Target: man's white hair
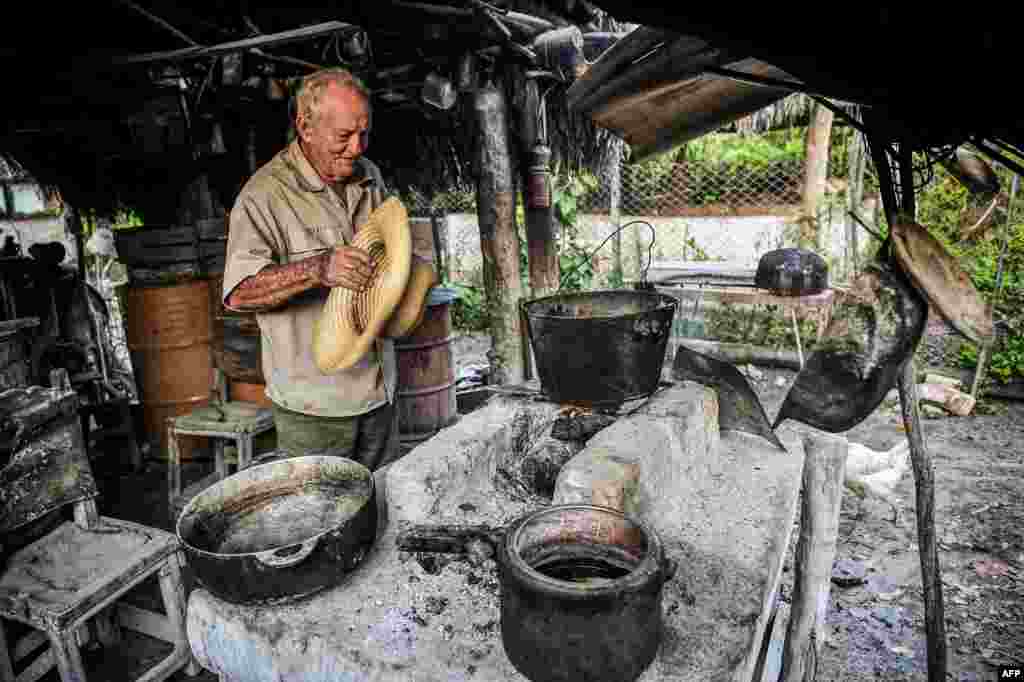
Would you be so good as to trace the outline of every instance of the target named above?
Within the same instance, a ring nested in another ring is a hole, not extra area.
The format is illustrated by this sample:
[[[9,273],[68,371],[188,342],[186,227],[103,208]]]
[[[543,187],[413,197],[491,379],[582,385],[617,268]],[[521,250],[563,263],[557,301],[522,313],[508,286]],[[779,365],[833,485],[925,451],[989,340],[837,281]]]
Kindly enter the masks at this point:
[[[362,95],[370,103],[370,91],[359,79],[346,69],[339,67],[320,70],[304,78],[296,95],[296,108],[297,116],[305,120],[309,126],[315,125],[317,119],[320,102],[324,91],[329,84],[333,83],[339,86],[351,88]]]

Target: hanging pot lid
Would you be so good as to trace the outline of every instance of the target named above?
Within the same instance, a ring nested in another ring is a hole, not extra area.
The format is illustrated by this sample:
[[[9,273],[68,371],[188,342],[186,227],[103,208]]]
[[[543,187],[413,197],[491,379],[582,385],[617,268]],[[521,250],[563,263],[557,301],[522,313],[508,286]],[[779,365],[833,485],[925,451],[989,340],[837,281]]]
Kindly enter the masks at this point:
[[[765,253],[760,259],[755,276],[755,285],[759,288],[770,290],[777,295],[786,296],[802,296],[818,293],[828,288],[828,267],[824,259],[816,253],[801,248],[782,248]]]
[[[848,430],[862,421],[875,410],[895,383],[906,362],[911,358],[922,336],[927,318],[927,302],[900,271],[885,265],[871,265],[856,279],[851,290],[839,292],[826,333],[810,355],[786,397],[773,425],[773,430],[786,419],[792,419],[832,433]]]
[[[949,324],[970,341],[980,344],[993,337],[994,331],[991,307],[985,302],[975,287],[970,277],[941,243],[919,224],[907,221],[896,224],[890,229],[896,257],[915,285]]]

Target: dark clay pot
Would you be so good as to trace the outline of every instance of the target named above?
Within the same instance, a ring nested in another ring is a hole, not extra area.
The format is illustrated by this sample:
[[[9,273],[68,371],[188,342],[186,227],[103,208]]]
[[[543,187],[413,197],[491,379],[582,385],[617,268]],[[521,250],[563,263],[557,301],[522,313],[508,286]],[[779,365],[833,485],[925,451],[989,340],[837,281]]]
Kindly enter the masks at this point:
[[[501,631],[506,655],[518,671],[534,682],[626,682],[637,679],[654,659],[662,638],[662,587],[675,570],[666,561],[661,541],[647,526],[612,509],[586,505],[562,505],[527,514],[509,526],[498,551],[501,589]]]

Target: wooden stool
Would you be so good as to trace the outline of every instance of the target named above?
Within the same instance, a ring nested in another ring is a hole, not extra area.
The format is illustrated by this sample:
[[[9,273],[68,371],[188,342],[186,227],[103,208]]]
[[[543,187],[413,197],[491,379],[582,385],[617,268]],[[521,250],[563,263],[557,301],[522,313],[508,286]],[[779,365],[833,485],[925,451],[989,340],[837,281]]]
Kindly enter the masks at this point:
[[[245,402],[226,402],[222,404],[200,408],[186,415],[168,419],[168,482],[170,510],[173,518],[179,508],[200,492],[228,475],[228,468],[224,453],[224,441],[234,441],[237,446],[238,458],[237,467],[239,471],[250,465],[253,455],[255,437],[274,428],[273,411],[268,408]],[[177,437],[182,435],[206,437],[214,439],[215,459],[215,469],[213,473],[182,490],[181,469],[181,460]]]

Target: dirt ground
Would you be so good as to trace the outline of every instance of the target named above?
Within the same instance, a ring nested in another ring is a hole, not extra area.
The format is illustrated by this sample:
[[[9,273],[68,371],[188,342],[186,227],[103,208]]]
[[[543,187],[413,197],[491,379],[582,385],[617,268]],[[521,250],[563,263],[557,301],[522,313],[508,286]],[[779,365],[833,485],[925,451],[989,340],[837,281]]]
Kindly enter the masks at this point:
[[[995,665],[1024,664],[1024,497],[1021,493],[1024,476],[1024,403],[994,402],[983,403],[982,410],[993,414],[928,419],[923,422],[927,449],[933,461],[936,485],[935,508],[951,681],[995,680]],[[926,680],[926,654],[913,473],[909,469],[894,489],[893,506],[881,499],[859,497],[848,489],[844,497],[836,559],[858,562],[866,569],[865,584],[851,587],[832,586],[826,653],[818,680]],[[899,409],[882,407],[866,420],[845,434],[848,439],[878,450],[887,450],[905,438]],[[768,371],[756,387],[770,416],[777,412],[795,372]],[[784,597],[788,597],[793,574],[789,570]],[[787,379],[784,388],[774,385],[778,375]]]
[[[1024,664],[1024,480],[1024,402],[983,401],[972,417],[927,419],[924,424],[926,442],[934,464],[936,483],[936,520],[944,588],[950,681],[995,680],[995,664]],[[837,561],[854,562],[864,569],[864,583],[847,588],[833,584],[828,623],[828,639],[818,681],[926,680],[926,656],[912,471],[908,470],[895,488],[891,502],[846,492],[842,510]],[[110,501],[108,513],[172,530],[166,509],[165,468],[155,461],[140,478],[122,477],[124,496]],[[168,652],[167,646],[140,635],[127,634],[125,656],[116,657],[113,651],[86,651],[92,682],[131,680]],[[897,408],[883,406],[845,436],[876,450],[887,450],[905,437]],[[777,411],[796,372],[764,369],[762,379],[753,382],[770,417]],[[456,336],[452,346],[457,370],[486,363],[489,337],[477,334]],[[154,584],[134,597],[137,605],[157,608]],[[790,599],[792,580],[792,546],[784,575],[783,601]],[[216,676],[205,672],[192,679],[179,671],[171,681],[216,682]],[[54,670],[42,680],[56,682],[58,678]]]

